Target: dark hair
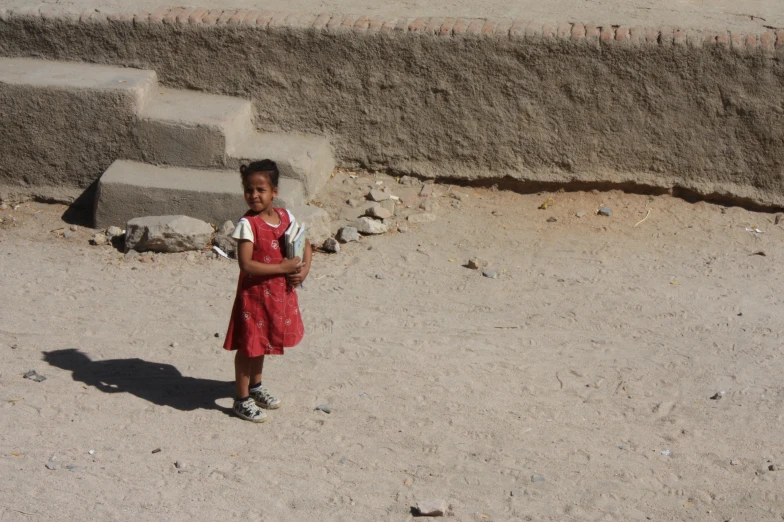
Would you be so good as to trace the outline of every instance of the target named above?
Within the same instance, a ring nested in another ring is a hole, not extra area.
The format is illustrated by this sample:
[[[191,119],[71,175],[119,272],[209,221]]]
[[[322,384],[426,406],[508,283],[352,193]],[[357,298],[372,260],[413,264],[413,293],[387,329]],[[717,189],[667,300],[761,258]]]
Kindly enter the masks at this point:
[[[249,176],[256,173],[262,173],[268,176],[270,183],[273,188],[277,188],[279,180],[279,171],[275,162],[266,158],[265,160],[251,162],[249,165],[241,165],[240,172],[243,185]]]

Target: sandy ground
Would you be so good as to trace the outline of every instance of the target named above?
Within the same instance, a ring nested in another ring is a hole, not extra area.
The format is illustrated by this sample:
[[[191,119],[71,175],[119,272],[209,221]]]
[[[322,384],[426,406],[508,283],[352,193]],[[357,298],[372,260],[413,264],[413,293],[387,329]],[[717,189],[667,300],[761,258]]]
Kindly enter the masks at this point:
[[[784,520],[784,351],[781,336],[784,225],[773,225],[774,215],[669,198],[617,193],[561,193],[528,195],[440,186],[436,221],[346,245],[338,255],[317,254],[301,300],[308,333],[303,344],[268,362],[264,383],[285,401],[266,424],[254,425],[229,416],[233,359],[220,348],[230,312],[237,273],[236,263],[199,254],[173,254],[127,260],[114,248],[88,246],[89,229],[80,229],[69,239],[60,238],[63,207],[31,203],[0,212],[0,351],[0,520],[129,520],[406,521],[418,499],[446,499],[456,521],[559,520],[652,520],[761,521]],[[350,218],[344,199],[361,196],[375,180],[339,174],[321,200],[334,214]],[[462,266],[474,254],[486,258],[501,277],[493,280]],[[39,383],[21,377],[32,368],[48,379]],[[609,219],[593,213],[603,203],[614,211]],[[469,194],[458,210],[450,193]],[[313,409],[322,402],[333,407],[330,415]],[[555,203],[546,210],[536,209],[550,195]]]
[[[520,18],[554,23],[569,22],[621,25],[669,25],[686,28],[709,29],[724,28],[739,31],[763,32],[767,27],[784,27],[784,15],[780,0],[745,0],[741,2],[733,0],[556,0],[544,2],[536,0],[517,0],[513,2],[501,0],[484,0],[480,2],[469,0],[413,0],[398,2],[386,2],[379,0],[272,0],[261,2],[257,0],[206,0],[196,4],[203,7],[233,9],[250,8],[302,12],[328,12],[352,14],[390,16],[449,16],[485,18]],[[44,3],[37,0],[5,0],[4,4],[10,8],[38,5],[54,5],[58,8],[81,11],[92,8],[105,11],[126,12],[152,11],[163,5],[177,6],[182,4],[160,0],[54,0]]]

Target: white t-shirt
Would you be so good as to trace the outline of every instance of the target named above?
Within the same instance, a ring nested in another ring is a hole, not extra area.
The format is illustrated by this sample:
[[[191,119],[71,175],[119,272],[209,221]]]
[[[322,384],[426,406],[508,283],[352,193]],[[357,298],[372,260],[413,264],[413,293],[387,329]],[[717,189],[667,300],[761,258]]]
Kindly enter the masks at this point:
[[[247,218],[241,218],[236,227],[231,237],[238,241],[243,240],[254,242],[254,236],[252,228]],[[290,222],[294,222],[294,217],[288,209],[286,209]],[[282,222],[276,225],[268,223],[267,224],[274,228],[279,227]]]

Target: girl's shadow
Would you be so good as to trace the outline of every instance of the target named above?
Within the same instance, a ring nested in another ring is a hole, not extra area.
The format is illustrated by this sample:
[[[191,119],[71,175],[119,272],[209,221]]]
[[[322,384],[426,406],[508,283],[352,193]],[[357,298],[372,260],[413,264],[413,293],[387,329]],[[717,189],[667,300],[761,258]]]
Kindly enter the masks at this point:
[[[230,414],[230,409],[215,404],[217,400],[231,396],[232,383],[214,380],[185,377],[172,365],[145,361],[137,358],[94,361],[77,349],[63,349],[44,353],[44,360],[51,365],[72,372],[72,378],[107,393],[128,392],[159,406],[167,406],[183,411],[192,411],[198,409],[211,409]]]

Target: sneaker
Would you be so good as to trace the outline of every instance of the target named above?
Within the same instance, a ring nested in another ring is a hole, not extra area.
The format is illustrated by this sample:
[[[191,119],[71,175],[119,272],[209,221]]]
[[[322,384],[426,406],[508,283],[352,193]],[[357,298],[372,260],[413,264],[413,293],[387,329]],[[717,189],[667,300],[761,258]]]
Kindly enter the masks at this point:
[[[275,409],[279,408],[281,404],[281,400],[278,399],[271,395],[267,389],[262,387],[260,390],[250,392],[250,396],[255,402],[255,404],[262,408],[271,409]]]
[[[266,413],[258,407],[251,396],[243,401],[239,401],[235,400],[232,410],[235,415],[246,420],[257,423],[265,422],[267,419]]]

